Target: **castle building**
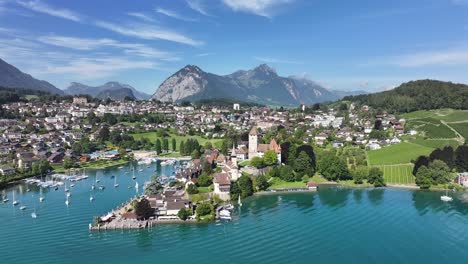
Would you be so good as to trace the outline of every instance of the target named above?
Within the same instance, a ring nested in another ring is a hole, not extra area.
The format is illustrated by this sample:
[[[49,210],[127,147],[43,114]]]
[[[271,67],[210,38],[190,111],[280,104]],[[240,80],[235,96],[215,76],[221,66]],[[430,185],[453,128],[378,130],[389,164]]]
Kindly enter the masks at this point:
[[[265,152],[269,150],[273,150],[277,155],[278,164],[282,163],[281,162],[281,148],[279,144],[278,145],[275,139],[271,139],[270,143],[268,144],[258,144],[258,132],[256,128],[257,127],[253,127],[249,133],[248,159],[252,159],[254,157],[263,157]]]

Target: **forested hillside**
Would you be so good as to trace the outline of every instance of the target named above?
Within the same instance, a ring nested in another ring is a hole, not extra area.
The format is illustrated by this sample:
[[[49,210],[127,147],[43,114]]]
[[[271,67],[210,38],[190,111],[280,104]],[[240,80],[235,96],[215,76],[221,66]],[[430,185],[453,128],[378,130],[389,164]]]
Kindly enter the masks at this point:
[[[403,113],[420,110],[425,110],[445,108],[462,109],[468,109],[468,85],[432,80],[419,80],[405,83],[392,90],[378,93],[345,97],[343,100],[350,101],[363,105],[368,105],[377,109],[382,109],[392,113]]]

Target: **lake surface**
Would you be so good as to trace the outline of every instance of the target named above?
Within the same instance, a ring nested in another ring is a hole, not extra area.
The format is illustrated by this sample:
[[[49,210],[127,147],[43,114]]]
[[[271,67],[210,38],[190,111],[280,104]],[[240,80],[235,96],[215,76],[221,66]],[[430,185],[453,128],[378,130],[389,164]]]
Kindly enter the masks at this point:
[[[464,263],[468,260],[468,205],[462,193],[454,194],[455,200],[451,203],[440,202],[440,192],[430,192],[393,189],[348,189],[336,187],[321,187],[317,193],[272,194],[253,197],[244,201],[241,208],[235,209],[233,222],[204,225],[160,225],[151,230],[133,231],[89,232],[88,225],[95,216],[104,214],[135,195],[135,189],[127,188],[134,185],[128,166],[121,170],[115,169],[90,172],[91,177],[78,183],[71,189],[70,206],[65,206],[65,195],[62,187],[57,192],[52,189],[43,193],[47,201],[39,203],[37,189],[19,194],[19,186],[14,187],[21,204],[29,207],[24,211],[12,206],[12,188],[8,189],[9,204],[0,204],[0,241],[1,263],[212,263],[216,262],[233,263]],[[156,170],[159,175],[172,175],[172,167],[152,166],[137,174],[140,187]],[[95,202],[89,202],[90,189],[96,174],[107,188],[103,191],[94,191]],[[120,187],[115,189],[110,175],[117,175]],[[35,204],[38,219],[30,218]]]

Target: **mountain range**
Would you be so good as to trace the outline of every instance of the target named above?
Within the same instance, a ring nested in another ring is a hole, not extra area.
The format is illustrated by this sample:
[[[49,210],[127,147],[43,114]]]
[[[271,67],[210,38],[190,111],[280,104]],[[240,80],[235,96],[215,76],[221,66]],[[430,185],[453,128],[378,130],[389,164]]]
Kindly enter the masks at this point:
[[[133,87],[126,84],[122,84],[118,82],[108,82],[100,86],[89,86],[76,82],[72,82],[69,87],[64,90],[66,94],[73,95],[85,94],[102,99],[108,98],[108,97],[112,99],[121,100],[121,95],[125,94],[125,95],[138,100],[148,100],[152,96],[137,90]]]
[[[251,70],[240,70],[228,75],[218,75],[201,70],[198,66],[192,65],[188,65],[183,68],[168,78],[161,84],[152,97],[152,99],[177,102],[184,101],[197,101],[205,99],[224,98],[234,99],[259,103],[269,105],[283,105],[288,106],[302,104],[311,104],[321,102],[338,100],[347,95],[354,95],[366,93],[365,91],[355,91],[349,92],[329,90],[313,81],[306,78],[294,76],[284,77],[279,76],[274,69],[265,64],[263,64]]]
[[[48,82],[42,80],[34,79],[31,75],[21,72],[20,70],[4,61],[5,60],[0,59],[0,86],[10,88],[20,88],[37,90],[51,93],[52,94],[57,94],[62,95],[65,93]]]

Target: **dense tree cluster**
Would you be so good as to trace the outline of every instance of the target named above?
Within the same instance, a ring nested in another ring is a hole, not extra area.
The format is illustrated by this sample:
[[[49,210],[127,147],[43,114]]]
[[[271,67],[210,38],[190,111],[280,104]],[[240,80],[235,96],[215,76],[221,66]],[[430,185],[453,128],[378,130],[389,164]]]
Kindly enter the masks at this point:
[[[194,151],[196,151],[200,152],[200,145],[197,139],[194,139],[190,138],[185,141],[182,140],[180,143],[180,147],[179,150],[182,156],[183,155],[192,155]]]
[[[468,171],[468,145],[467,144],[456,147],[458,148],[455,151],[451,146],[447,146],[441,149],[437,149],[432,152],[429,156],[421,156],[416,159],[414,163],[415,164],[413,170],[413,175],[417,176],[417,173],[422,166],[428,167],[430,163],[436,160],[439,160],[444,162],[450,170],[455,170],[459,172],[464,172]]]
[[[450,82],[446,82],[431,80],[421,80],[405,83],[392,90],[379,93],[363,95],[351,96],[345,97],[343,100],[355,102],[362,105],[368,105],[376,109],[380,108],[392,113],[401,113],[414,111],[445,108],[464,109],[468,109],[468,86],[463,84],[455,84]]]
[[[416,184],[423,189],[427,189],[431,187],[431,185],[444,184],[449,183],[452,179],[449,168],[446,163],[440,160],[435,160],[430,162],[428,166],[423,165],[419,169],[416,174]]]
[[[328,153],[323,156],[319,161],[318,166],[318,170],[326,179],[331,181],[346,180],[351,178],[350,174],[347,167],[346,161],[332,153]]]
[[[232,182],[231,185],[230,195],[232,200],[236,200],[240,194],[241,198],[245,198],[251,196],[254,192],[253,184],[252,180],[248,175],[244,174],[235,182]]]

